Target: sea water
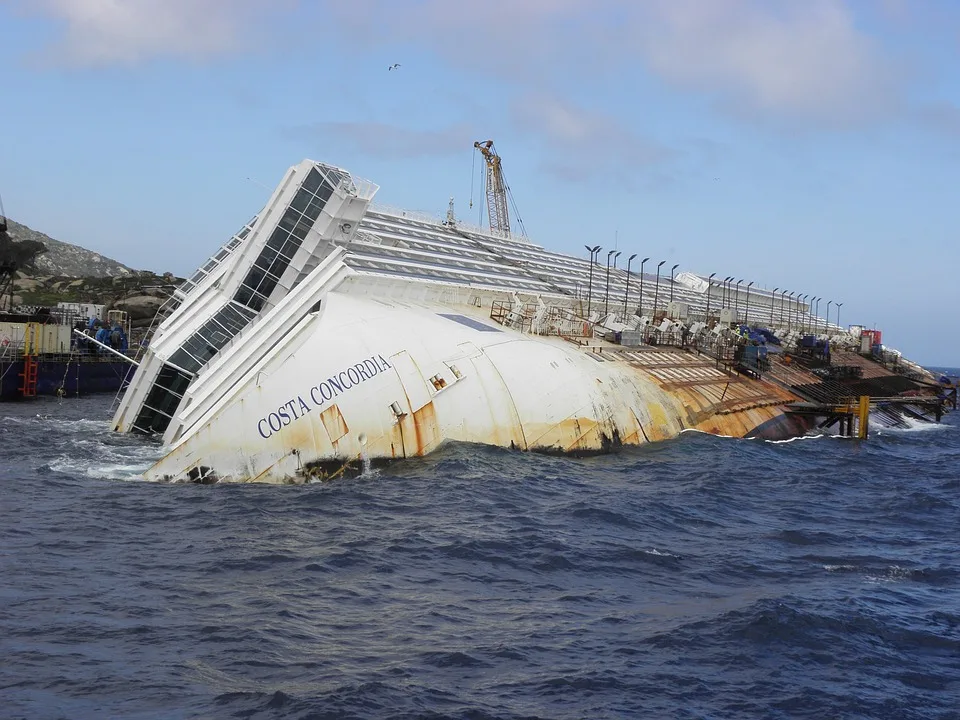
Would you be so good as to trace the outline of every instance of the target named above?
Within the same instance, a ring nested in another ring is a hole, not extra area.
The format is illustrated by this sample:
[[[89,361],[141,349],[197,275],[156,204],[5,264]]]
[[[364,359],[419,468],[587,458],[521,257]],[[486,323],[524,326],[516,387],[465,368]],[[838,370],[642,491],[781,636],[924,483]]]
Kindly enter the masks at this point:
[[[160,454],[159,447],[139,437],[109,433],[110,396],[0,404],[0,717],[21,718],[958,718],[960,702],[960,412],[919,430],[875,430],[867,442],[822,436],[782,444],[685,433],[677,439],[585,460],[457,445],[356,478],[301,486],[153,484],[139,476]]]

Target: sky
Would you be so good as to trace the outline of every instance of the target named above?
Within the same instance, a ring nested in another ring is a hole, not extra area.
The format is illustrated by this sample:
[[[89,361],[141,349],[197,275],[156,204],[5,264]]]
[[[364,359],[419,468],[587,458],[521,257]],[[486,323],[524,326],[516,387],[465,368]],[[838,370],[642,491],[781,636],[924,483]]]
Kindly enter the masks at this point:
[[[261,208],[287,168],[305,157],[338,165],[381,186],[376,202],[442,215],[452,195],[458,215],[477,224],[482,198],[475,140],[493,139],[530,240],[553,250],[586,256],[584,243],[641,255],[702,275],[735,276],[758,287],[787,289],[832,301],[831,320],[862,325],[882,329],[884,342],[921,364],[960,366],[960,246],[955,239],[960,203],[960,2],[953,0],[286,0],[0,0],[0,192],[8,216],[61,240],[92,249],[135,268],[188,275]]]

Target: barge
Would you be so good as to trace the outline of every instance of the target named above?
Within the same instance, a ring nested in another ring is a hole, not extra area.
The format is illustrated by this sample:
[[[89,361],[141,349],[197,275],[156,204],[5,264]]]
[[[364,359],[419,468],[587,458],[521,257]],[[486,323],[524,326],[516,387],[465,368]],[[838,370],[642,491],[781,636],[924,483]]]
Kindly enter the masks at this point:
[[[100,393],[118,393],[132,372],[133,352],[124,348],[120,351],[106,352],[96,347],[92,339],[76,332],[75,327],[84,326],[88,318],[83,317],[81,322],[76,314],[59,308],[18,308],[11,312],[0,312],[0,401],[24,400],[40,396],[72,397]],[[125,338],[129,327],[125,312],[113,311],[108,322],[122,324]]]

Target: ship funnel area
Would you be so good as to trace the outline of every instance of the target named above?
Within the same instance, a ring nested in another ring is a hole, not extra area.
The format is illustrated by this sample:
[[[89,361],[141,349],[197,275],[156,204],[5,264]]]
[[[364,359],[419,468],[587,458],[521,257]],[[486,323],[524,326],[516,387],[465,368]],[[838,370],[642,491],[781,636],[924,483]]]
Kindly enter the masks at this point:
[[[371,182],[354,178],[344,169],[306,160],[290,168],[253,224],[241,237],[234,236],[229,256],[220,258],[219,266],[187,290],[176,310],[159,325],[114,417],[113,428],[117,431],[162,434],[168,443],[180,425],[173,421],[190,401],[185,399],[195,379],[209,370],[217,357],[238,344],[242,338],[257,333],[263,321],[277,305],[329,258],[342,266],[342,253],[337,246],[351,241],[378,187]],[[277,327],[271,327],[271,334],[276,338]]]

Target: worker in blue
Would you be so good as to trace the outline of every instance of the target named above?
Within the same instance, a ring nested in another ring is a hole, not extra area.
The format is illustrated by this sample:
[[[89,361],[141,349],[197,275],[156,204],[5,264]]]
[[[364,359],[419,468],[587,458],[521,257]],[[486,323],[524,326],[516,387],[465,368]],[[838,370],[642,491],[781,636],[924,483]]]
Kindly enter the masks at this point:
[[[106,326],[101,325],[95,334],[94,339],[101,343],[109,346],[110,342],[110,332]],[[102,347],[98,347],[98,353],[102,354],[105,352]]]
[[[109,334],[109,344],[114,349],[121,352],[126,351],[128,347],[128,341],[125,333],[119,324],[114,324],[114,325]]]

